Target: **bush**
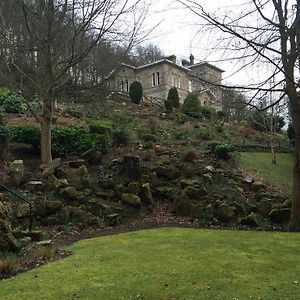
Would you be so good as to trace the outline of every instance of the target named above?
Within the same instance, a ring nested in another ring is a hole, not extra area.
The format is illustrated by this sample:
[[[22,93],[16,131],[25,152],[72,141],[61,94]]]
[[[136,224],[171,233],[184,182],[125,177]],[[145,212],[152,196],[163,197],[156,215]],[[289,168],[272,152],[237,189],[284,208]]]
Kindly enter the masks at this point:
[[[183,162],[193,162],[197,159],[197,155],[195,151],[193,150],[187,150],[189,151],[185,152],[182,158]]]
[[[129,90],[129,94],[132,102],[136,104],[139,104],[143,96],[143,89],[141,83],[138,81],[134,81],[130,86]]]
[[[156,131],[159,129],[160,123],[159,125],[159,120],[155,117],[149,117],[148,122],[147,121],[150,130],[151,130],[152,133],[158,132]]]
[[[41,129],[37,126],[32,124],[25,124],[23,125],[17,125],[9,127],[10,137],[11,141],[19,143],[23,143],[31,146],[36,149],[36,148],[40,148],[41,133]]]
[[[125,114],[121,112],[117,112],[112,115],[112,122],[113,128],[124,127],[128,127],[133,121],[132,117],[127,114]]]
[[[225,116],[225,112],[221,111],[217,111],[217,114],[218,118],[222,120]]]
[[[212,115],[213,114],[215,113],[215,109],[211,107],[205,106],[201,106],[200,109],[201,114],[207,119],[210,119]]]
[[[81,155],[90,149],[95,148],[97,143],[98,143],[99,135],[95,134],[90,134],[87,129],[83,127],[71,126],[65,127],[54,127],[52,130],[52,152],[58,156],[67,157]]]
[[[173,88],[170,88],[168,93],[167,100],[171,102],[172,103],[172,107],[177,108],[181,107],[180,106],[178,91],[177,91],[176,87],[171,87]]]
[[[10,94],[11,92],[8,88],[2,87],[0,87],[0,105],[3,105],[3,103]]]
[[[166,110],[168,112],[172,112],[173,108],[173,105],[171,101],[169,100],[164,100],[165,111]]]
[[[117,146],[125,146],[129,144],[130,140],[130,135],[127,129],[125,128],[117,128],[112,130],[112,140],[114,145]]]
[[[234,145],[228,144],[224,144],[217,141],[213,141],[211,144],[211,148],[212,152],[215,156],[215,157],[220,158],[226,160],[232,159],[235,149]]]
[[[3,107],[6,113],[18,113],[20,114],[25,112],[26,108],[24,101],[22,97],[18,95],[10,95],[4,100],[3,105]]]
[[[90,133],[105,134],[110,134],[112,127],[112,122],[107,120],[92,120],[89,125],[89,131]]]
[[[211,137],[209,128],[201,126],[202,127],[199,127],[197,135],[198,138],[204,140],[210,140]]]
[[[110,141],[108,134],[90,134],[88,130],[84,127],[72,126],[68,126],[66,127],[54,127],[52,130],[52,150],[54,155],[65,157],[75,156],[80,155],[92,148],[97,149],[101,151],[105,152]],[[21,125],[11,126],[9,129],[10,137],[13,142],[24,143],[31,146],[35,149],[39,149],[41,140],[41,130],[38,126],[30,124],[31,125]]]
[[[157,142],[157,136],[153,134],[146,133],[141,135],[141,139],[142,139],[146,142]]]
[[[145,141],[143,145],[143,149],[146,150],[155,148],[154,147],[154,143],[151,141]]]
[[[184,114],[179,113],[174,116],[174,121],[179,124],[184,124],[186,122],[187,118],[185,114]]]
[[[185,99],[185,100],[182,106],[182,112],[187,115],[193,117],[198,118],[201,116],[200,105],[200,104],[196,95],[192,94],[189,94]]]
[[[0,125],[0,159],[0,163],[5,161],[7,157],[7,151],[9,143],[9,130],[4,126]]]

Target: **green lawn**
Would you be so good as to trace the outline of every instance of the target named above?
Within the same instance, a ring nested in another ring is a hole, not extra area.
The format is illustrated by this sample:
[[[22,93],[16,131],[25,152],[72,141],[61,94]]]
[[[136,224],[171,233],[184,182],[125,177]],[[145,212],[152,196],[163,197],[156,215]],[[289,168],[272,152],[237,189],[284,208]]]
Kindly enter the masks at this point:
[[[300,299],[300,243],[299,234],[295,233],[213,230],[163,228],[159,229],[145,230],[81,241],[67,248],[73,251],[73,255],[67,258],[20,275],[14,278],[0,282],[0,299],[22,299],[26,300],[35,299],[49,299],[53,300],[74,299],[97,299],[101,300],[114,299],[147,299],[151,300],[162,299],[220,299],[224,300],[241,299],[273,299],[284,300]]]
[[[291,193],[292,189],[293,177],[292,178],[293,159],[292,154],[282,153],[276,154],[277,160],[277,164],[275,165],[271,163],[271,153],[255,152],[242,152],[241,155],[240,166],[244,169],[254,173],[264,178],[271,183],[277,186],[287,192]]]

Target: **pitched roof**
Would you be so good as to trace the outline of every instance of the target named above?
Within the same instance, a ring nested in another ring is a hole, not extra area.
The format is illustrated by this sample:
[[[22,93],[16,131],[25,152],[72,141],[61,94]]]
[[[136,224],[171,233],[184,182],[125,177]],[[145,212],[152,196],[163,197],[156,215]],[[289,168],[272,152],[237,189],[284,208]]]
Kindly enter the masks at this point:
[[[207,62],[199,62],[201,63],[197,63],[189,66],[189,68],[195,68],[193,67],[203,66],[205,65],[218,71],[222,73],[225,72],[225,71]]]

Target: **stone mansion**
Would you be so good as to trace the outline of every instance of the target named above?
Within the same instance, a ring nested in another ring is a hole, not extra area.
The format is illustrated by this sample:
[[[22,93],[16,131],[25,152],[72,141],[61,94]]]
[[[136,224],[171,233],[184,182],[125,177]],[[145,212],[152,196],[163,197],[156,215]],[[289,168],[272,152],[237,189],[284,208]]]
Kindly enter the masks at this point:
[[[178,91],[181,103],[190,91],[196,94],[201,104],[213,107],[217,110],[222,110],[222,92],[219,86],[221,84],[223,71],[217,67],[206,62],[194,63],[194,56],[190,55],[190,61],[182,60],[182,65],[176,64],[176,57],[173,55],[166,58],[161,59],[151,63],[136,67],[126,64],[122,64],[116,69],[111,72],[107,79],[108,83],[114,90],[127,93],[132,82],[136,80],[142,83],[145,97],[154,97],[162,101],[167,98],[168,92],[171,87],[176,87]]]

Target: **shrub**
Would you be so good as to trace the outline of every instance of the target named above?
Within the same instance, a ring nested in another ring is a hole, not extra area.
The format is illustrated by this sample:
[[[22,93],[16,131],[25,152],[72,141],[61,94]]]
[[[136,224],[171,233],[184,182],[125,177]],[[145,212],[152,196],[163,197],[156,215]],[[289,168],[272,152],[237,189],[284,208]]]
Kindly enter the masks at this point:
[[[145,141],[143,145],[143,149],[148,150],[149,149],[153,149],[154,147],[154,143],[151,141]]]
[[[182,106],[182,111],[183,113],[192,117],[198,118],[201,116],[200,105],[200,104],[196,95],[190,93],[185,99],[185,100]]]
[[[206,119],[210,119],[212,115],[213,114],[215,113],[215,109],[211,107],[205,106],[201,106],[200,109],[201,113]]]
[[[187,119],[186,115],[181,113],[177,113],[174,117],[174,121],[179,124],[183,124],[185,123]]]
[[[9,143],[9,130],[4,126],[0,125],[0,158],[0,162],[4,162],[6,160],[7,156],[7,151]]]
[[[149,117],[148,122],[149,129],[150,129],[152,133],[158,132],[157,131],[159,128],[159,120],[155,117]]]
[[[89,125],[89,131],[90,133],[105,134],[110,134],[112,127],[112,122],[107,120],[92,120]]]
[[[4,100],[3,105],[3,107],[6,113],[18,113],[20,114],[25,112],[26,108],[24,101],[22,97],[18,95],[10,95]]]
[[[198,130],[197,136],[199,139],[206,140],[210,140],[211,137],[209,128],[202,126],[200,126]]]
[[[241,128],[241,130],[242,136],[243,134],[246,138],[252,136],[250,135],[254,135],[256,132],[257,131],[250,127],[245,127]]]
[[[112,122],[113,128],[123,127],[127,127],[131,124],[133,120],[132,117],[127,114],[125,114],[121,112],[117,112],[112,115]]]
[[[141,139],[142,139],[146,142],[151,142],[149,141],[153,142],[157,142],[157,136],[153,134],[146,133],[141,135]]]
[[[87,129],[83,127],[73,126],[68,126],[66,127],[54,127],[52,130],[52,149],[53,153],[59,156],[66,157],[81,155],[90,149],[94,148],[97,142],[98,134],[90,134]]]
[[[0,105],[3,105],[3,103],[10,94],[11,92],[8,88],[2,87],[0,87]]]
[[[235,149],[234,145],[228,144],[224,144],[220,142],[217,141],[213,141],[211,144],[211,149],[216,158],[220,158],[226,160],[232,159]]]
[[[60,156],[64,157],[68,157],[82,154],[88,150],[94,148],[105,152],[110,140],[108,134],[91,134],[87,129],[83,127],[73,126],[68,126],[66,127],[54,127],[52,130],[52,150],[54,154]],[[30,124],[31,125],[17,125],[9,127],[10,137],[13,142],[24,143],[31,146],[36,149],[40,149],[41,134],[41,130],[38,126]]]
[[[166,110],[168,112],[172,112],[173,108],[172,102],[169,100],[164,100],[165,111]]]
[[[172,107],[177,108],[181,107],[180,106],[178,91],[177,91],[176,87],[171,87],[173,88],[170,88],[168,93],[167,100],[171,102],[172,103]]]
[[[132,102],[136,104],[139,104],[143,96],[143,89],[141,83],[138,81],[134,81],[130,86],[129,90],[129,94]]]
[[[130,135],[127,129],[125,128],[117,128],[112,130],[112,140],[114,145],[117,146],[125,146],[129,144],[130,140]]]
[[[17,265],[17,259],[13,256],[0,256],[0,273],[1,277],[7,277],[13,275],[15,271],[15,269]]]
[[[22,125],[16,125],[9,127],[10,137],[11,141],[19,143],[23,143],[31,146],[34,148],[40,148],[41,133],[41,129],[37,126],[32,124],[26,124]]]
[[[225,116],[225,112],[223,111],[217,111],[217,114],[218,118],[222,120]]]
[[[185,152],[182,158],[183,161],[186,162],[194,162],[196,160],[197,156],[196,152],[193,150],[187,150],[189,151]]]

